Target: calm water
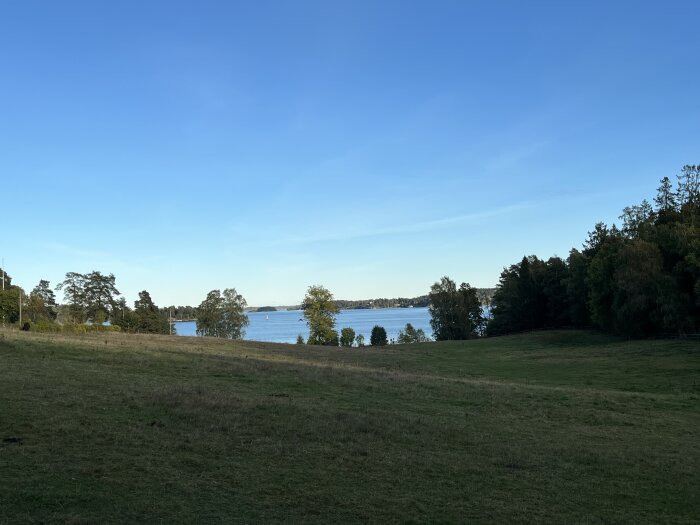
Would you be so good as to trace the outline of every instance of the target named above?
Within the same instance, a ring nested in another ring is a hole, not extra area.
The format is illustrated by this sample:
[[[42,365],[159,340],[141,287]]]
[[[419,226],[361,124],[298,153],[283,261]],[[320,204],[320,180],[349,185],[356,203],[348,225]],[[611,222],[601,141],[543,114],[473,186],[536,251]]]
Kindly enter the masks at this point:
[[[360,310],[342,310],[336,318],[336,328],[338,332],[345,327],[352,327],[357,334],[364,334],[366,344],[369,344],[372,327],[377,324],[386,328],[388,339],[396,339],[398,333],[407,323],[411,323],[416,329],[423,329],[427,336],[431,337],[432,333],[429,322],[430,316],[427,308],[390,308],[386,309]],[[250,324],[246,331],[245,339],[259,341],[294,343],[299,333],[307,340],[309,332],[301,310],[294,311],[280,311],[263,313],[253,312],[248,313]],[[196,323],[192,321],[174,323],[178,335],[191,336],[196,336]]]

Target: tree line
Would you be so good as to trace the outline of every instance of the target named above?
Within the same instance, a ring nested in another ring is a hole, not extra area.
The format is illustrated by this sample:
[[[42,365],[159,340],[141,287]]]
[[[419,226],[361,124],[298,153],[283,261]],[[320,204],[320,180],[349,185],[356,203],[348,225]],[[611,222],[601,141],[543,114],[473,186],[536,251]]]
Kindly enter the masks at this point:
[[[0,291],[0,322],[12,324],[22,322],[22,328],[43,331],[59,331],[66,327],[88,325],[105,330],[116,330],[133,333],[175,334],[174,320],[197,318],[197,334],[233,338],[243,337],[248,320],[244,313],[245,301],[234,289],[212,290],[198,307],[180,307],[158,308],[147,290],[140,291],[131,308],[117,288],[115,275],[93,271],[88,273],[68,272],[63,280],[54,289],[63,293],[64,304],[59,305],[48,280],[43,280],[28,294],[20,287],[12,284],[12,277],[0,268],[3,281]]]
[[[428,307],[430,303],[430,298],[428,294],[410,298],[397,297],[399,298],[382,298],[355,300],[333,299],[334,303],[341,309],[370,309],[393,308]],[[479,299],[482,304],[488,304],[496,288],[477,288],[476,292]],[[302,308],[300,304],[296,304],[298,305],[283,307],[288,310],[296,310]],[[256,311],[263,311],[260,307]]]
[[[592,327],[612,333],[635,337],[671,332],[681,335],[700,331],[700,165],[687,165],[682,168],[675,187],[667,176],[662,179],[652,204],[644,199],[640,204],[623,208],[620,226],[597,223],[580,249],[573,248],[566,259],[554,256],[544,260],[532,254],[503,270],[495,290],[473,288],[467,283],[458,284],[447,277],[433,284],[429,293],[399,306],[428,305],[433,339],[438,340],[459,340],[546,328],[569,327]],[[125,332],[172,333],[170,318],[197,319],[197,335],[242,339],[249,322],[245,314],[246,300],[234,289],[212,290],[198,307],[157,307],[145,289],[131,309],[117,291],[114,274],[68,272],[55,289],[64,293],[65,305],[58,305],[48,281],[43,280],[28,294],[13,284],[2,268],[3,287],[0,291],[0,316],[3,323],[17,323],[23,307],[25,318],[34,323],[101,323],[107,321]],[[335,319],[341,307],[356,307],[369,302],[339,301],[322,285],[309,286],[301,305],[309,330],[309,339],[297,338],[299,343],[336,346],[365,346],[364,337],[350,328],[335,330]],[[428,341],[427,335],[409,324],[398,335],[396,344]],[[380,346],[388,343],[384,327],[374,326],[369,345]],[[375,300],[373,306],[384,306],[383,300]]]
[[[565,260],[554,256],[545,261],[533,255],[529,256],[503,270],[490,306],[492,318],[488,324],[487,335],[496,335],[552,327],[592,327],[611,333],[632,337],[649,336],[666,332],[680,335],[699,332],[700,328],[700,165],[687,165],[682,168],[675,187],[667,176],[662,179],[652,203],[644,199],[641,204],[625,207],[620,216],[621,226],[597,223],[580,249],[572,249]]]
[[[381,298],[362,300],[348,300],[338,299],[334,301],[339,308],[344,309],[359,309],[388,308],[399,307],[403,308],[412,307],[427,307],[429,300],[427,295],[411,298]]]
[[[434,284],[427,295],[434,340],[458,340],[547,328],[576,327],[595,328],[611,333],[639,338],[669,331],[679,335],[700,331],[700,165],[687,165],[682,168],[675,187],[667,176],[662,179],[652,204],[645,200],[637,205],[625,207],[620,217],[621,226],[597,223],[580,249],[572,249],[565,260],[554,255],[545,261],[534,255],[526,256],[519,262],[503,269],[493,294],[481,295],[466,282],[459,286],[446,276]],[[334,330],[334,316],[337,310],[332,308],[332,296],[322,287],[311,287],[303,305],[311,333],[308,343],[337,346],[338,335]],[[404,330],[399,342],[416,342]],[[484,299],[488,308],[480,306]]]

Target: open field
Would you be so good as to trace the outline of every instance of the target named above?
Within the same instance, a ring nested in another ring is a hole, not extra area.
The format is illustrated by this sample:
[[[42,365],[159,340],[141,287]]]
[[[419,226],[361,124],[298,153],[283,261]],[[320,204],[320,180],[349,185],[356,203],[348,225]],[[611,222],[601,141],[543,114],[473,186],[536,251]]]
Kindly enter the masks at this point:
[[[672,341],[621,341],[583,332],[548,332],[459,343],[434,343],[404,347],[344,350],[256,343],[235,343],[197,338],[120,335],[62,336],[0,331],[0,523],[27,523],[434,522],[699,523],[700,519],[700,343]]]

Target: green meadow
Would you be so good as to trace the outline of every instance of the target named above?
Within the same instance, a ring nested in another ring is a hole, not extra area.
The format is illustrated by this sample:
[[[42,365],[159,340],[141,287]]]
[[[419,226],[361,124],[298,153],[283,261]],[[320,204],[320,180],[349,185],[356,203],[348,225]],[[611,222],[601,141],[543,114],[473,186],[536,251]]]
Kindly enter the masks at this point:
[[[321,523],[414,522],[699,523],[700,507],[700,343],[677,341],[627,341],[582,331],[555,331],[469,341],[341,350],[329,348],[179,337],[112,334],[75,336],[0,330],[0,523]]]

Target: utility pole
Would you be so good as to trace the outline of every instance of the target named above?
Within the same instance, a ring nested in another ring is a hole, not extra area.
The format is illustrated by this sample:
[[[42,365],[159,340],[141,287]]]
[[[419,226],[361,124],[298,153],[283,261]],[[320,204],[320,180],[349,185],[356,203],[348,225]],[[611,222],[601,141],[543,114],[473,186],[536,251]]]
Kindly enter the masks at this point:
[[[20,287],[19,292],[19,323],[20,329],[22,326],[22,291]]]
[[[172,335],[172,325],[173,327],[172,318],[172,308],[170,308],[169,311],[169,327],[170,335]]]
[[[4,262],[4,258],[2,258],[2,288],[3,292],[5,288],[5,277]]]

